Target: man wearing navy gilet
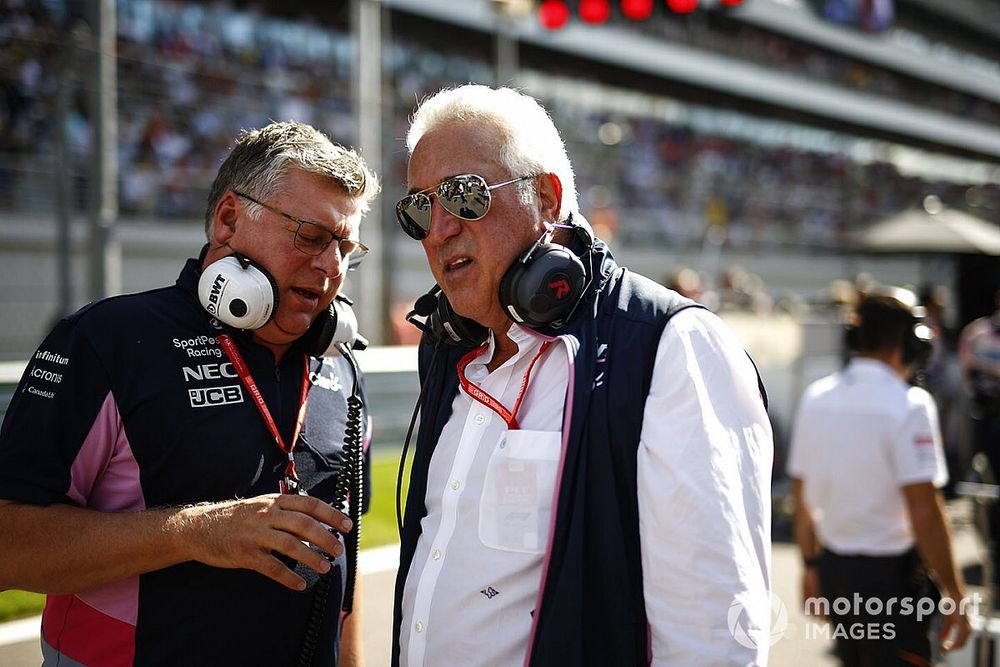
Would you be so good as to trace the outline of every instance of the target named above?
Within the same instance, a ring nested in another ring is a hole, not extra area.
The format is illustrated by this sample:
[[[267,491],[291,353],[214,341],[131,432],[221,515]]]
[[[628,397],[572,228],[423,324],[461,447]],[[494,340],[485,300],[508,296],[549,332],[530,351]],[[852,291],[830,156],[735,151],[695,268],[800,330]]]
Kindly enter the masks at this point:
[[[421,242],[440,291],[420,349],[421,415],[405,512],[394,611],[394,663],[411,667],[439,665],[765,665],[770,638],[770,557],[769,496],[772,438],[758,376],[745,351],[716,316],[660,286],[619,266],[579,213],[573,171],[560,136],[545,110],[533,99],[514,90],[468,85],[438,93],[419,104],[409,131],[408,195],[397,203],[396,216],[405,233]]]

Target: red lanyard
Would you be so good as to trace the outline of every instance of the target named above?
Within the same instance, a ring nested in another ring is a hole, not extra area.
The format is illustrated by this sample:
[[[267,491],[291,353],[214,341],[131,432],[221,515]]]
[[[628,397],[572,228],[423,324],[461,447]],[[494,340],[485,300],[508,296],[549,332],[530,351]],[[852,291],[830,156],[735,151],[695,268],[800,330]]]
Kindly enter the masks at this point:
[[[261,393],[232,338],[226,334],[218,335],[218,340],[245,386],[253,398],[258,409],[281,451],[287,455],[288,462],[285,472],[285,478],[281,488],[282,493],[296,493],[298,489],[298,477],[296,472],[293,451],[305,419],[308,395],[309,379],[309,368],[308,357],[304,355],[303,379],[300,394],[300,403],[294,433],[290,444],[286,445],[272,417]]]
[[[475,400],[485,405],[503,418],[510,430],[520,429],[516,417],[525,394],[533,366],[552,343],[546,340],[532,359],[522,378],[521,386],[512,411],[507,410],[505,406],[491,395],[467,379],[465,375],[465,369],[477,356],[487,349],[489,343],[486,343],[462,357],[457,366],[459,380],[466,393]]]

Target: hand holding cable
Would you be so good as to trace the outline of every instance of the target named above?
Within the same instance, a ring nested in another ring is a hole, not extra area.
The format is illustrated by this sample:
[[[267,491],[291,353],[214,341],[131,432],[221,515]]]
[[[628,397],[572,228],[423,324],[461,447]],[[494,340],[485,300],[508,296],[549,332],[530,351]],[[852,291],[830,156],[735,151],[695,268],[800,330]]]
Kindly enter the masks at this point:
[[[354,525],[344,513],[317,499],[302,495],[270,494],[248,499],[193,505],[180,510],[171,523],[177,538],[184,541],[191,559],[219,568],[243,568],[256,571],[294,590],[304,590],[306,582],[282,563],[274,554],[282,554],[322,574],[330,570],[331,565],[323,555],[307,545],[312,544],[322,551],[337,556],[343,553],[343,547],[336,536],[327,531],[327,525],[344,532],[350,531]]]

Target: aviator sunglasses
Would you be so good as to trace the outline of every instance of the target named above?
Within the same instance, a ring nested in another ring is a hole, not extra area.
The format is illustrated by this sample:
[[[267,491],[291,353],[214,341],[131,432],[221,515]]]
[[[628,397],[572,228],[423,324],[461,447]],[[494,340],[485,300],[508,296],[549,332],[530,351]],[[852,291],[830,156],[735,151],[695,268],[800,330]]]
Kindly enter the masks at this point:
[[[456,217],[472,221],[481,219],[488,213],[491,203],[491,191],[497,188],[537,177],[536,173],[493,184],[487,184],[484,178],[475,174],[462,174],[447,179],[435,186],[403,197],[396,205],[396,217],[404,232],[417,241],[425,239],[429,234],[431,222],[431,195],[437,196],[443,208]]]

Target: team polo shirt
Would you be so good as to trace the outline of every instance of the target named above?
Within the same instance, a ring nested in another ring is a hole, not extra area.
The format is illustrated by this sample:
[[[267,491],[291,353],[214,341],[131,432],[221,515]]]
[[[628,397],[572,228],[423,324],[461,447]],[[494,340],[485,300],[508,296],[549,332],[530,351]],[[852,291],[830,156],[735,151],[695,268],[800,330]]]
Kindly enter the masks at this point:
[[[60,321],[30,360],[0,430],[0,498],[38,505],[65,503],[107,512],[132,511],[277,493],[287,462],[216,337],[221,329],[197,301],[198,262],[191,258],[173,287],[101,300]],[[48,596],[42,623],[43,653],[61,665],[297,665],[317,578],[313,570],[285,561],[308,582],[307,591],[295,592],[253,571],[214,568],[197,562],[184,563],[85,592]],[[337,476],[342,467],[347,398],[354,387],[353,371],[344,357],[308,358],[293,346],[276,366],[272,353],[241,332],[232,335],[286,443],[294,432],[304,374],[308,384],[308,412],[294,455],[301,483],[309,494],[331,502]],[[333,665],[343,586],[344,557],[336,563],[325,617],[315,665]]]
[[[886,364],[872,359],[856,358],[843,370],[813,383],[803,396],[795,422],[788,468],[790,475],[803,481],[805,501],[814,521],[815,530],[822,545],[837,553],[877,556],[901,554],[915,545],[902,487],[910,484],[931,482],[940,487],[948,480],[935,404],[928,391],[907,385]]]

